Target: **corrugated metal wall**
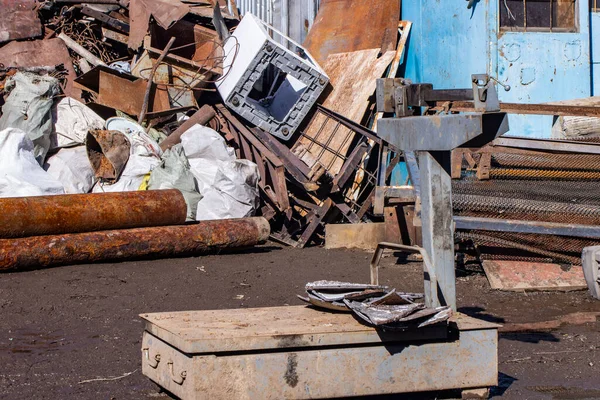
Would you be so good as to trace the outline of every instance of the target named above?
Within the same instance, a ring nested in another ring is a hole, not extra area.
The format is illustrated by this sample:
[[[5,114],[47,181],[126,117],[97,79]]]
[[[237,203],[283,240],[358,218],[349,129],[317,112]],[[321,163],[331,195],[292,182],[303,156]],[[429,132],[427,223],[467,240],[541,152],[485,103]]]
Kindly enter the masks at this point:
[[[302,44],[313,22],[319,7],[321,0],[237,0],[237,3],[240,15],[249,12],[257,16],[263,21],[280,31],[295,41]]]

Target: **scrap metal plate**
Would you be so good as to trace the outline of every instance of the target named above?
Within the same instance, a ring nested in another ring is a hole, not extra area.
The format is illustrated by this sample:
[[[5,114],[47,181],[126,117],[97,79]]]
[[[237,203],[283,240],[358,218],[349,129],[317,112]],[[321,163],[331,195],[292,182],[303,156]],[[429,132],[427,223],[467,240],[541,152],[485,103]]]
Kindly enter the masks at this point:
[[[485,272],[492,289],[496,289],[508,291],[556,290],[561,290],[566,291],[583,289],[587,287],[582,268],[577,266],[565,267],[558,264],[550,263],[538,263],[511,261],[489,260],[482,263]]]

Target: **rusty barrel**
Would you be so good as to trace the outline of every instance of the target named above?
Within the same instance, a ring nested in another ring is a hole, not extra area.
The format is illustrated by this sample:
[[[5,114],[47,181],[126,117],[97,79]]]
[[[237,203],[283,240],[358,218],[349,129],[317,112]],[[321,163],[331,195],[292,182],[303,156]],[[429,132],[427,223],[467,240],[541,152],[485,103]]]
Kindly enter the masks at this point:
[[[58,235],[53,235],[0,240],[0,271],[32,269],[54,266],[139,258],[148,256],[163,257],[200,254],[215,250],[251,246],[265,242],[269,238],[270,228],[268,221],[262,217],[205,221],[189,225],[140,228]]]
[[[183,196],[179,190],[166,190],[139,191],[131,192],[63,195],[10,198],[0,198],[0,238],[12,238],[45,235],[51,235],[156,226],[176,225],[186,223],[187,207]]]

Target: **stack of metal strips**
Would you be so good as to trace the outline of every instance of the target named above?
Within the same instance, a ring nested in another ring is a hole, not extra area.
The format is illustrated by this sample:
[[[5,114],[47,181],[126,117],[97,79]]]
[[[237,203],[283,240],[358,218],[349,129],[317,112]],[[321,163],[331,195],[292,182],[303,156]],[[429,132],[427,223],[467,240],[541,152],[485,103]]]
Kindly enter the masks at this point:
[[[493,147],[488,180],[478,180],[474,171],[469,170],[468,165],[464,165],[460,179],[452,182],[454,215],[515,220],[540,221],[587,225],[600,225],[600,155],[566,153],[556,153],[521,150],[517,152],[503,147]],[[582,247],[600,244],[600,240],[584,238],[486,231],[457,231],[456,236],[461,244],[471,245],[482,259],[517,259],[521,261],[538,261],[580,264]],[[473,153],[475,160],[481,154]]]

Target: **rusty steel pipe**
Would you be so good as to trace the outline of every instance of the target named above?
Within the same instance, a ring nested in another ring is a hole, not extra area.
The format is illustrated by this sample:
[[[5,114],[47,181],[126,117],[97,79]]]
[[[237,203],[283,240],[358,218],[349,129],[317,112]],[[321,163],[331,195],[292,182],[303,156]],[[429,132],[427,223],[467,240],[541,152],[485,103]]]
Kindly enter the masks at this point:
[[[205,253],[212,250],[252,246],[266,241],[271,233],[268,221],[262,217],[206,221],[190,225],[141,228],[72,234],[43,236],[12,239],[0,239],[0,271],[23,270],[55,266],[139,258],[149,256],[158,258]]]
[[[0,209],[2,213],[0,220],[0,238],[9,238],[87,232],[116,229],[123,229],[184,224],[186,220],[187,208],[184,198],[179,190],[158,190],[112,193],[82,194],[7,198],[0,199]]]

